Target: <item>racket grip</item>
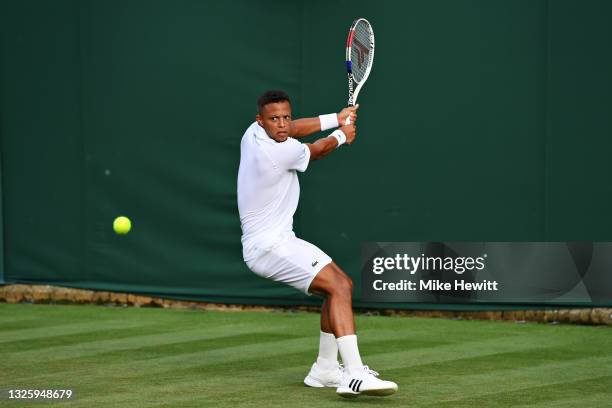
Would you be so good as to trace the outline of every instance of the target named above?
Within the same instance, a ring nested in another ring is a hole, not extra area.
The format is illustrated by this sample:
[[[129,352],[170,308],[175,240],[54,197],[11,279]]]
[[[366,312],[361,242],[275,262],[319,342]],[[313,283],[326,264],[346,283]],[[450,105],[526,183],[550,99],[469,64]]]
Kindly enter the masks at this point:
[[[352,123],[351,120],[351,115],[350,112],[346,119],[344,125],[350,125]],[[357,106],[354,103],[349,102],[348,107],[350,107]]]

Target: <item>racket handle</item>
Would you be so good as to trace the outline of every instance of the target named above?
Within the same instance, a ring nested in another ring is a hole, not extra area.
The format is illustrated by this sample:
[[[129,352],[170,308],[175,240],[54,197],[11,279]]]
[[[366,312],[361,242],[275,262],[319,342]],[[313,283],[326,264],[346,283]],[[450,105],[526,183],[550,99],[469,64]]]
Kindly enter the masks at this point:
[[[349,125],[351,124],[350,113],[349,114],[346,119],[344,125]],[[354,102],[351,102],[349,101],[348,107],[352,107],[356,106]]]

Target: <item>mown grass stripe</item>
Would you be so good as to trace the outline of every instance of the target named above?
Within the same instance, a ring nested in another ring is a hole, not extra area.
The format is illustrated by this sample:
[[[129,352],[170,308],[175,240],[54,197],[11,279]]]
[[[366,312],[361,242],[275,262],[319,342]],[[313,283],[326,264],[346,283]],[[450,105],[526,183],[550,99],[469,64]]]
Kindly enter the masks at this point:
[[[132,373],[157,373],[178,368],[225,363],[235,363],[243,360],[279,357],[286,353],[291,353],[310,346],[312,342],[312,336],[294,339],[263,343],[255,342],[250,344],[209,350],[205,350],[168,356],[164,355],[146,360],[129,361],[129,352],[125,354],[125,359],[101,366],[93,373],[85,366],[73,373],[80,378],[91,376],[98,377],[115,373],[129,362],[128,370]],[[98,353],[99,357],[104,359],[104,353]]]
[[[29,316],[22,316],[4,315],[0,315],[0,328],[0,332],[5,326],[5,325],[17,322],[26,322],[35,320],[39,319],[37,317]],[[7,312],[2,312],[5,313]]]
[[[437,363],[454,360],[458,358],[470,358],[524,350],[540,349],[544,346],[538,342],[534,340],[538,337],[533,335],[525,335],[518,339],[498,338],[472,341],[453,344],[432,348],[410,349],[405,351],[385,353],[376,353],[364,355],[364,358],[367,363],[375,367],[385,367],[389,369],[411,367],[426,364]],[[562,343],[562,340],[552,340],[543,347],[552,347]]]
[[[152,322],[142,321],[135,321],[123,319],[114,319],[116,320],[96,321],[91,321],[80,323],[71,323],[49,326],[25,329],[7,332],[0,332],[0,343],[7,342],[11,342],[21,340],[29,340],[37,338],[43,338],[51,336],[72,334],[76,335],[87,332],[103,330],[118,330],[124,328],[146,327],[153,324]]]
[[[610,390],[612,387],[612,377],[600,377],[567,383],[557,384],[553,387],[549,386],[537,387],[532,387],[526,395],[523,390],[519,396],[514,393],[505,395],[505,403],[500,401],[497,405],[501,407],[530,408],[564,408],[587,407],[594,407],[598,408],[605,407],[610,405]],[[524,402],[516,405],[516,400]]]
[[[414,388],[413,397],[415,402],[436,401],[440,404],[448,402],[448,406],[458,406],[464,401],[473,401],[478,398],[482,401],[490,400],[503,401],[507,393],[529,393],[529,389],[538,386],[553,386],[575,381],[590,380],[596,381],[597,377],[606,378],[612,374],[612,358],[591,357],[578,360],[553,362],[532,367],[522,367],[515,369],[497,371],[493,364],[489,371],[470,375],[448,376],[442,371],[437,375],[420,376],[419,370],[413,370],[413,378],[409,385]],[[389,373],[397,375],[405,371],[399,370]]]
[[[510,384],[509,379],[517,378],[511,373],[506,379],[490,378],[485,382],[478,382],[472,377],[456,380],[452,379],[434,384],[428,384],[424,394],[415,394],[413,390],[420,388],[420,384],[412,382],[407,378],[394,378],[400,385],[400,393],[395,397],[417,407],[422,403],[426,405],[433,400],[437,406],[473,406],[474,402],[504,401],[496,396],[531,388],[535,383],[539,387],[548,387],[553,388],[577,382],[610,378],[607,376],[598,377],[597,373],[605,371],[604,365],[610,363],[611,359],[593,359],[588,363],[598,368],[591,377],[586,373],[579,373],[567,369],[570,363],[556,363],[550,374],[564,373],[563,377],[552,375],[541,378],[539,372],[521,376],[517,377],[528,380],[527,385],[520,387]],[[245,371],[241,375],[228,377],[222,376],[205,376],[198,378],[187,378],[170,381],[165,377],[163,383],[152,384],[141,386],[138,393],[147,397],[140,402],[154,402],[163,398],[168,403],[175,401],[174,396],[192,395],[187,400],[194,399],[194,394],[206,406],[221,406],[214,403],[222,400],[226,405],[229,397],[238,393],[247,393],[258,396],[258,401],[265,401],[283,395],[295,395],[296,390],[306,393],[316,390],[308,390],[299,383],[306,372],[303,368],[298,378],[287,377],[285,372],[268,371],[260,372]],[[118,395],[111,395],[106,399],[96,398],[96,402],[108,404],[117,401]],[[122,389],[122,399],[131,394],[128,390]],[[454,398],[455,393],[460,398]]]
[[[178,333],[173,331],[159,334],[146,334],[117,339],[107,339],[91,341],[64,346],[57,346],[33,350],[29,350],[11,353],[10,358],[22,361],[26,359],[41,362],[49,362],[60,359],[75,358],[116,351],[127,351],[145,346],[162,345],[187,341],[202,340],[218,337],[222,337],[230,333],[236,334],[255,333],[267,330],[256,324],[243,324],[239,325],[232,325],[209,328],[205,327],[189,330],[184,330]]]
[[[56,335],[43,338],[37,338],[25,340],[20,340],[9,342],[4,342],[1,346],[4,353],[24,353],[30,351],[41,351],[55,347],[68,347],[82,343],[96,341],[127,338],[137,336],[158,334],[165,332],[152,326],[145,327],[123,328],[120,330],[102,330],[80,333],[77,335]]]

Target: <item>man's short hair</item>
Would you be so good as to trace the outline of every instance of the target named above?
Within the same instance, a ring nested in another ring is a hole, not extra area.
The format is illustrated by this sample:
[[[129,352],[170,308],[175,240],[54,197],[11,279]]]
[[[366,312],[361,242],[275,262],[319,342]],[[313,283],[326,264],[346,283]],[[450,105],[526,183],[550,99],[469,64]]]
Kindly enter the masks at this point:
[[[259,111],[267,104],[281,102],[286,101],[289,103],[291,103],[288,95],[284,91],[280,90],[268,90],[258,98],[257,103]]]

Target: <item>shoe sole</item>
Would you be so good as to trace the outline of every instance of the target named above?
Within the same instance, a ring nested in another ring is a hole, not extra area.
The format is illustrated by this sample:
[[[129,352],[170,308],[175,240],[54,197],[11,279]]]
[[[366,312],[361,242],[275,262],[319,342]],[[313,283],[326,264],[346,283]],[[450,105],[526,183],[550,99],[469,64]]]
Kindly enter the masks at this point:
[[[353,391],[339,392],[337,390],[337,394],[342,397],[345,398],[355,398],[359,396],[361,394],[352,392]]]
[[[310,376],[307,376],[304,380],[304,384],[310,387],[317,388],[332,387],[336,388],[340,385],[336,383],[328,385],[324,384]]]
[[[362,394],[372,396],[386,396],[394,394],[397,390],[398,389],[389,388],[385,389],[368,390],[361,392]]]
[[[345,398],[355,398],[360,395],[377,396],[388,396],[393,394],[398,390],[393,388],[386,388],[384,389],[379,389],[365,390],[361,392],[356,393],[349,389],[340,391],[337,391],[337,394]]]

